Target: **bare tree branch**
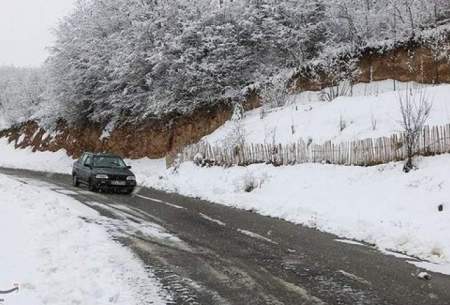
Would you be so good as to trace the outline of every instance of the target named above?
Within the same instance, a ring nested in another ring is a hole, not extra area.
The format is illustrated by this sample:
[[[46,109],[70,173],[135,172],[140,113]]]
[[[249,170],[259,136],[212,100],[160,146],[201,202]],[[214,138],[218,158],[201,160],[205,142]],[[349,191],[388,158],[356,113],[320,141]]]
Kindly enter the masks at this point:
[[[412,88],[408,88],[407,90],[398,94],[398,96],[400,107],[401,119],[400,123],[405,137],[405,143],[407,151],[407,161],[404,168],[405,173],[413,169],[412,159],[417,154],[419,138],[428,119],[432,108],[432,103],[429,99],[425,91],[426,90],[413,90]]]

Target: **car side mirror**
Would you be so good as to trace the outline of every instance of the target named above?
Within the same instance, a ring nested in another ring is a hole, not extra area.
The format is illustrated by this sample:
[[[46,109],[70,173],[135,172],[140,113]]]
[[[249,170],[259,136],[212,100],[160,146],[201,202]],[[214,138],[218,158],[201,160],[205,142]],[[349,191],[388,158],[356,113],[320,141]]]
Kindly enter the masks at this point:
[[[86,163],[83,165],[91,169],[92,169],[92,166],[90,164]]]
[[[130,169],[132,168],[132,166],[128,166],[125,168]]]

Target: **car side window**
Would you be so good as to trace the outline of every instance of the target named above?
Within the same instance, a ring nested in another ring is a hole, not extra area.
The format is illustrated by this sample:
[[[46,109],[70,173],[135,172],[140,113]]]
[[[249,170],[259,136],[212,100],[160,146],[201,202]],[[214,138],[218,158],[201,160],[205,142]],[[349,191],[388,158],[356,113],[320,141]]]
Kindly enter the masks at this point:
[[[85,155],[84,153],[80,159],[80,163],[83,164],[84,164],[88,155],[85,153]]]
[[[82,164],[87,165],[92,165],[92,156],[87,156],[85,162]]]

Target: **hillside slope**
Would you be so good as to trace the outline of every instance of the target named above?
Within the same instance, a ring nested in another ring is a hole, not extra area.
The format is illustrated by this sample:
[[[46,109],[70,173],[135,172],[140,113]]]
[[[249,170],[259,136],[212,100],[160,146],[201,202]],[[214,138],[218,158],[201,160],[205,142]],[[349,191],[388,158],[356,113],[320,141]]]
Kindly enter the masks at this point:
[[[230,120],[215,132],[205,137],[204,140],[212,144],[220,145],[235,133],[236,124],[239,125],[247,143],[289,144],[294,143],[300,139],[310,139],[315,143],[321,143],[331,140],[336,143],[367,138],[373,138],[392,135],[401,131],[401,119],[399,99],[408,90],[413,94],[419,95],[421,90],[432,104],[431,114],[427,124],[432,125],[441,125],[450,123],[450,85],[425,86],[414,83],[404,83],[396,82],[397,91],[393,91],[394,80],[355,85],[353,89],[353,96],[341,96],[331,102],[325,102],[321,100],[320,92],[304,92],[291,97],[286,106],[266,111],[261,118],[261,108],[245,113],[244,118],[238,122]]]

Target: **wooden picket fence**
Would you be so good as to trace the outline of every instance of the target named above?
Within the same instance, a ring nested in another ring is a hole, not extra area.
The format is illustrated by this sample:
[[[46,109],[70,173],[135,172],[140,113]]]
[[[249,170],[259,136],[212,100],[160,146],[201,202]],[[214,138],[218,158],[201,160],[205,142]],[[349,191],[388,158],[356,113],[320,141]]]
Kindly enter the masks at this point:
[[[308,143],[303,140],[288,145],[250,144],[228,148],[202,143],[194,144],[186,147],[181,151],[168,157],[168,163],[172,164],[176,159],[178,162],[193,161],[201,156],[206,164],[229,167],[234,165],[245,166],[252,164],[263,163],[277,165],[291,165],[305,163],[325,163],[341,165],[369,166],[404,160],[407,158],[406,146],[404,142],[404,134],[400,133],[388,137],[372,138],[335,144],[331,141],[320,144]],[[423,130],[418,143],[417,154],[427,156],[445,153],[450,153],[450,124],[442,126],[426,126]]]

